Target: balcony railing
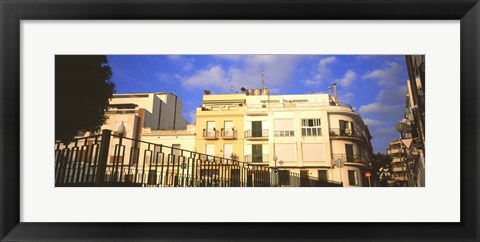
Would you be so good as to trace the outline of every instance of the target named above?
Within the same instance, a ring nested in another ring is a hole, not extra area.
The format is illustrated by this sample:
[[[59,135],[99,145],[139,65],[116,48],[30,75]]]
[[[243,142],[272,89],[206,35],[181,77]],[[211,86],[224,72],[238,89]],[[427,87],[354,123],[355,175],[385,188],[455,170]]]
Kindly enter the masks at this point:
[[[268,158],[269,158],[268,154],[263,154],[261,155],[247,155],[243,158],[245,158],[245,162],[252,163],[267,163],[268,165]]]
[[[233,129],[234,128],[230,129],[226,129],[222,128],[221,131],[221,135],[222,139],[237,139],[237,130]]]
[[[264,129],[260,130],[249,130],[245,131],[245,139],[252,140],[263,140],[268,139],[268,129]]]
[[[217,139],[218,139],[218,131],[214,129],[203,129],[203,138],[206,139],[212,140]]]
[[[368,164],[369,162],[364,158],[357,155],[336,154],[333,154],[332,157],[333,160],[335,161],[339,159],[343,160],[344,162],[353,163],[357,163]]]
[[[335,128],[331,128],[330,127],[329,132],[331,138],[351,138],[360,139],[362,138],[362,134],[361,133],[357,131],[353,131],[350,129],[343,129]]]

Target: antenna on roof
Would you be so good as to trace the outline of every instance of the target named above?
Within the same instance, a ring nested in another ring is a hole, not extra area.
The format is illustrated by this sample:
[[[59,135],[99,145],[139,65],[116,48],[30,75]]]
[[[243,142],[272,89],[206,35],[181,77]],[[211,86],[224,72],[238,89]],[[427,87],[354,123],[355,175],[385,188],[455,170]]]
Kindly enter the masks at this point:
[[[261,79],[262,84],[262,88],[265,88],[265,79],[264,81],[265,74],[263,68],[261,71],[261,75],[262,81]]]

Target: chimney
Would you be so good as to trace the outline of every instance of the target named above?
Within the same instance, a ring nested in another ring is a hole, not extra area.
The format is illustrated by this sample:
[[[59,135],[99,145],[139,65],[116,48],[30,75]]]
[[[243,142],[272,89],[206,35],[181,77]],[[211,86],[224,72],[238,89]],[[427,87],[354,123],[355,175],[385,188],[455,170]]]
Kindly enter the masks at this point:
[[[338,103],[337,90],[337,86],[335,82],[333,85],[334,95],[334,99],[335,103]]]
[[[332,87],[328,86],[328,92],[329,98],[331,95],[331,88]]]

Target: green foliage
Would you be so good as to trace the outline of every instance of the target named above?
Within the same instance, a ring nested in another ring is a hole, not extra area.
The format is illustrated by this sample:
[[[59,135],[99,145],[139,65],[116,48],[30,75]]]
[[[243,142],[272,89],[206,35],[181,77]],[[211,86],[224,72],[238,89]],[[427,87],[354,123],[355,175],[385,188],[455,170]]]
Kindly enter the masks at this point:
[[[106,56],[102,55],[55,55],[55,139],[65,144],[70,143],[79,131],[90,131],[95,132],[99,130],[106,120],[105,112],[108,108],[109,100],[115,92],[115,84],[110,80],[112,76],[112,71],[108,63]]]

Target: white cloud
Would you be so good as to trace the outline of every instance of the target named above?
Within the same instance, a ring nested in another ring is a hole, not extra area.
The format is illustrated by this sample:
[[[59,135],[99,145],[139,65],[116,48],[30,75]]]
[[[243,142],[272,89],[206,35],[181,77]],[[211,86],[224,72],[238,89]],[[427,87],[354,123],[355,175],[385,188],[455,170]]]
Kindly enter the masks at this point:
[[[356,78],[357,74],[353,71],[352,70],[348,70],[345,74],[343,78],[335,80],[340,86],[345,87],[349,87],[353,82]]]
[[[223,70],[221,66],[217,65],[211,67],[207,69],[201,70],[197,72],[192,76],[183,80],[183,85],[186,87],[199,87],[207,89],[214,87],[220,88],[224,89],[227,82],[227,78],[225,70]]]
[[[196,111],[195,109],[193,110],[189,110],[187,114],[187,118],[189,122],[189,123],[194,124],[196,121]]]
[[[339,100],[340,102],[349,104],[352,103],[354,96],[354,94],[350,92],[346,92],[348,93],[343,93],[339,95]]]
[[[179,66],[185,71],[188,71],[193,69],[195,60],[194,58],[188,58],[184,56],[180,55],[168,55],[165,57],[169,60],[174,62]]]
[[[401,115],[403,111],[404,113],[404,109],[403,105],[387,105],[383,104],[380,102],[375,102],[369,104],[360,106],[359,111],[363,115],[367,116],[368,115],[381,115],[381,116],[389,119],[392,118],[401,118]],[[391,117],[394,116],[396,117]]]
[[[328,56],[330,57],[325,57],[321,59],[320,60],[316,66],[315,70],[313,74],[315,80],[320,81],[327,81],[331,76],[331,70],[329,66],[330,65],[336,62],[336,57],[332,56]]]
[[[296,69],[297,62],[300,60],[301,56],[295,55],[234,55],[232,56],[229,55],[225,56],[217,56],[217,58],[227,58],[232,61],[226,68],[215,66],[198,71],[194,75],[183,80],[183,86],[199,86],[210,89],[214,87],[219,91],[229,91],[233,88],[238,91],[241,87],[252,88],[258,88],[262,87],[262,82],[261,71],[263,70],[265,74],[265,86],[272,88],[276,88],[284,86],[289,83],[293,82],[293,75]]]
[[[383,121],[374,119],[365,118],[363,119],[364,121],[369,127],[382,125],[383,123]]]
[[[385,104],[401,103],[405,101],[406,95],[406,86],[390,85],[383,88],[383,89],[379,91],[376,97],[376,100],[381,102]]]
[[[317,86],[321,83],[318,81],[312,81],[311,79],[308,79],[301,81],[305,86]]]
[[[386,67],[382,69],[378,69],[365,73],[362,78],[365,79],[373,79],[377,81],[379,85],[383,86],[387,85],[398,84],[407,80],[402,80],[402,77],[406,75],[405,71],[400,64],[399,64],[395,62],[389,62]]]

